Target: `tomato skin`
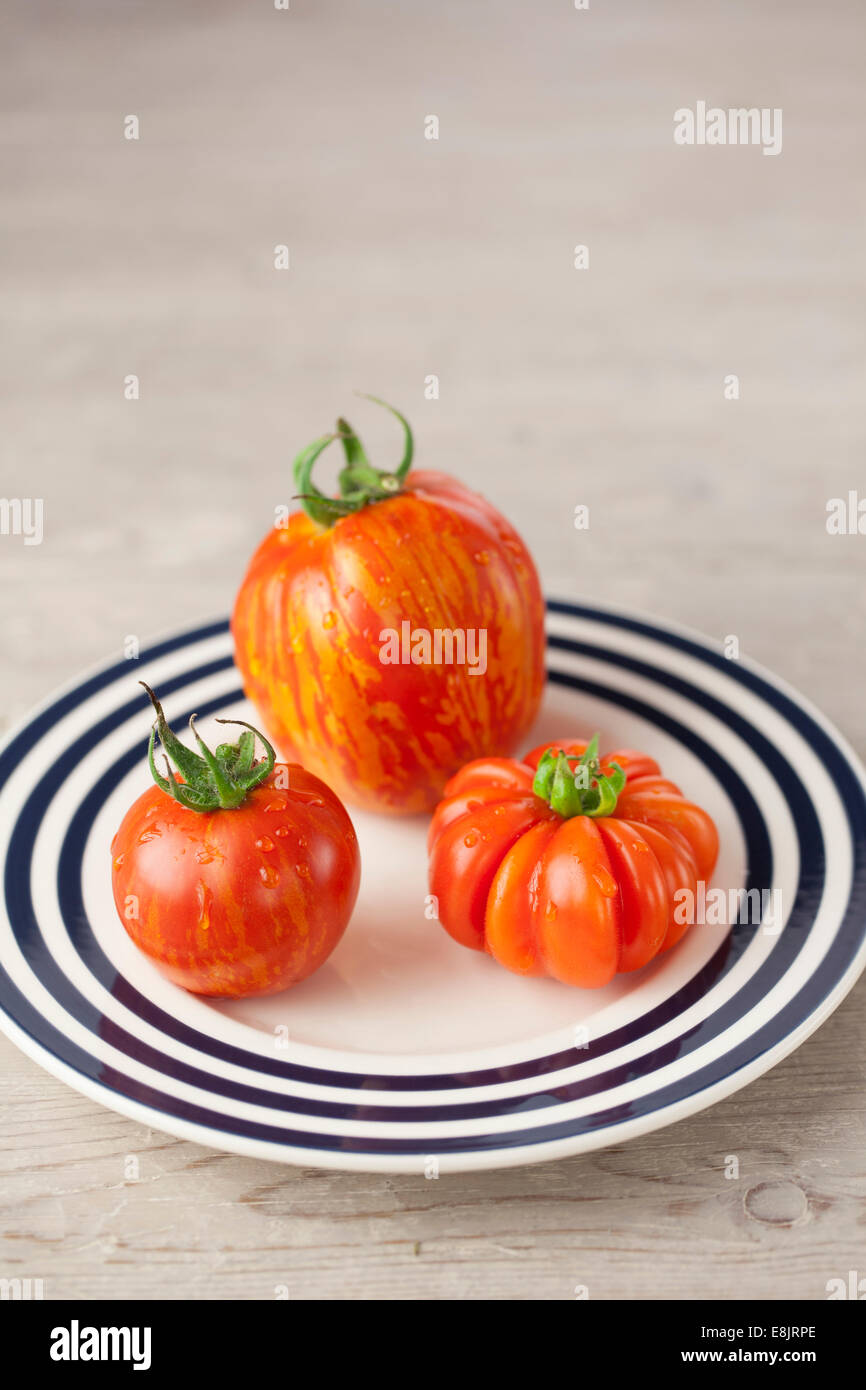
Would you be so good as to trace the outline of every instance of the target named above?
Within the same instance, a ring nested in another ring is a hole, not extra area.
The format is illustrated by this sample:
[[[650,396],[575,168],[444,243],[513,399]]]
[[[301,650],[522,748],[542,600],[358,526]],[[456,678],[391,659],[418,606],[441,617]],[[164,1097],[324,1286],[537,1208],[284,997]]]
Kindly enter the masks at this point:
[[[701,808],[679,796],[670,794],[664,791],[643,793],[636,788],[632,793],[627,785],[624,795],[620,799],[617,809],[624,817],[651,825],[669,835],[673,830],[684,838],[694,855],[699,879],[708,880],[715,866],[719,846],[717,830],[711,818]]]
[[[462,944],[482,951],[485,947],[484,925],[487,900],[493,878],[506,849],[537,821],[549,818],[549,809],[532,794],[512,800],[483,805],[445,826],[436,840],[431,851],[431,885],[435,879],[437,886],[432,890],[438,899],[439,919],[453,937]]]
[[[541,820],[531,827],[513,843],[502,859],[493,879],[487,900],[484,927],[485,946],[496,960],[514,973],[532,975],[543,975],[548,972],[542,959],[533,924],[540,866],[545,850],[558,829],[556,822]]]
[[[650,846],[666,879],[668,903],[668,924],[660,949],[665,952],[678,942],[689,928],[688,920],[677,921],[677,892],[686,889],[693,895],[697,892],[698,874],[694,856],[686,844],[679,842],[680,837],[673,837],[644,822],[639,827],[643,838]]]
[[[598,829],[607,852],[611,872],[619,887],[619,899],[621,934],[620,952],[617,969],[623,973],[638,969],[649,962],[660,950],[668,928],[669,903],[666,879],[658,859],[635,823],[611,817],[598,819]]]
[[[267,781],[252,790],[238,809],[198,812],[181,805],[154,785],[139,797],[126,814],[112,843],[112,886],[118,914],[132,940],[171,981],[197,994],[235,998],[279,992],[312,974],[332,952],[347,925],[360,885],[360,856],[350,817],[330,788],[299,766],[277,764]]]
[[[595,988],[607,984],[616,972],[621,951],[621,926],[617,887],[597,824],[588,816],[576,816],[563,822],[546,848],[538,880],[534,925],[542,959],[548,974],[564,983],[583,988]]]
[[[638,970],[681,938],[689,926],[674,919],[680,890],[695,892],[698,879],[711,876],[718,850],[718,836],[711,818],[662,776],[654,759],[632,749],[601,756],[602,768],[616,761],[626,774],[626,785],[611,817],[561,816],[531,792],[532,771],[549,746],[580,755],[588,745],[582,740],[561,740],[535,747],[523,760],[482,760],[471,763],[450,780],[430,827],[430,890],[438,899],[439,921],[459,943],[488,951],[501,965],[518,974],[547,975],[576,987],[595,988],[609,983],[616,973]]]
[[[343,799],[368,809],[397,814],[432,810],[448,778],[471,757],[507,755],[534,721],[544,680],[544,607],[535,567],[517,532],[486,501],[443,474],[417,470],[408,475],[403,493],[367,506],[324,530],[301,511],[291,516],[286,529],[272,529],[255,554],[237,597],[232,622],[236,658],[247,691],[277,748],[328,781]],[[386,629],[401,634],[404,621],[410,632],[465,629],[467,624],[486,631],[486,673],[473,675],[469,664],[384,664],[379,657]]]

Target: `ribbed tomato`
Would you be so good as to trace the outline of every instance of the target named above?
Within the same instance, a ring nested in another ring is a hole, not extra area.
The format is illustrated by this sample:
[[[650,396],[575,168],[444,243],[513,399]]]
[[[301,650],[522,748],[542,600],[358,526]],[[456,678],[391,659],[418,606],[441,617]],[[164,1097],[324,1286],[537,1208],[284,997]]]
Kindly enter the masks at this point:
[[[359,889],[360,857],[354,830],[345,809],[330,789],[301,767],[276,764],[272,747],[263,763],[254,763],[254,732],[248,729],[236,745],[222,745],[212,754],[200,740],[201,758],[179,742],[166,723],[156,697],[150,693],[157,711],[160,740],[183,774],[161,776],[154,765],[152,734],[149,758],[156,784],[143,793],[128,810],[112,842],[112,886],[117,911],[131,939],[171,981],[199,995],[235,997],[276,993],[307,977],[325,961],[343,935]]]
[[[348,461],[340,476],[341,497],[326,498],[311,485],[311,465],[335,435],[319,440],[296,459],[295,478],[304,508],[267,534],[252,561],[237,598],[232,621],[236,658],[247,690],[279,750],[327,780],[342,797],[366,808],[393,813],[419,812],[433,807],[448,777],[469,758],[510,752],[532,723],[539,704],[544,677],[543,602],[533,561],[514,528],[486,501],[443,473],[410,470],[413,438],[400,415],[406,434],[404,460],[393,475],[371,468],[348,424],[338,422]]]
[[[590,988],[606,985],[617,972],[637,970],[681,938],[688,926],[686,913],[677,913],[675,895],[710,878],[717,858],[718,836],[712,819],[663,776],[654,759],[630,749],[598,756],[597,741],[562,740],[533,749],[521,762],[502,758],[471,761],[449,782],[429,828],[430,891],[438,901],[438,919],[454,939],[467,947],[486,951],[509,970],[526,975],[549,975],[567,984]]]

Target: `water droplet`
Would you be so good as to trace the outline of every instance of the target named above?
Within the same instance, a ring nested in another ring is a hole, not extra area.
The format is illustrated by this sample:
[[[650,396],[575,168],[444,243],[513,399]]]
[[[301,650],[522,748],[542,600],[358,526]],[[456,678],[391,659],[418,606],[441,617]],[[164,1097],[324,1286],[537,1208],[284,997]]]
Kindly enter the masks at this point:
[[[310,878],[310,867],[305,863],[299,863],[295,865],[295,869],[299,877],[307,879]]]
[[[280,812],[285,810],[288,803],[285,799],[281,800],[268,802],[264,808],[265,812]]]
[[[645,853],[649,852],[649,847],[645,841],[634,841],[631,846],[632,851],[638,853]]]
[[[115,870],[119,870],[122,866],[124,862],[124,855],[120,854],[115,858],[113,862],[113,866]]]
[[[138,839],[138,844],[144,844],[162,836],[162,831],[158,826],[154,825],[141,833]]]
[[[269,888],[276,887],[279,882],[279,873],[268,864],[262,864],[259,868],[259,876],[264,885]]]
[[[336,613],[329,609],[324,615],[322,621],[322,626],[326,629],[331,629],[336,625],[337,619]]]
[[[302,636],[296,633],[291,640],[291,648],[296,654],[300,654],[303,650],[304,645]]]
[[[616,896],[618,890],[615,879],[604,866],[600,866],[592,873],[592,877],[602,895],[609,898]]]
[[[206,845],[196,850],[194,857],[197,863],[204,865],[211,863],[217,857],[216,853],[211,846]]]
[[[556,918],[558,910],[557,906],[553,901],[549,901],[545,910],[545,917],[548,921],[552,921]]]
[[[275,833],[277,837],[282,838],[286,837],[289,833],[288,827],[282,825],[276,828]]]
[[[295,791],[294,796],[295,801],[312,806],[324,806],[324,802],[323,798],[316,796],[313,792]]]
[[[262,836],[255,841],[255,847],[263,852],[271,852],[274,848],[274,841],[268,836]]]
[[[475,829],[471,829],[464,837],[464,845],[469,848],[475,847],[479,840],[479,832]]]
[[[473,554],[473,559],[480,565],[485,566],[490,563],[490,557],[489,552],[482,550]]]
[[[207,885],[200,881],[196,884],[196,897],[198,905],[198,924],[204,931],[210,927],[210,915],[212,903],[212,892]]]

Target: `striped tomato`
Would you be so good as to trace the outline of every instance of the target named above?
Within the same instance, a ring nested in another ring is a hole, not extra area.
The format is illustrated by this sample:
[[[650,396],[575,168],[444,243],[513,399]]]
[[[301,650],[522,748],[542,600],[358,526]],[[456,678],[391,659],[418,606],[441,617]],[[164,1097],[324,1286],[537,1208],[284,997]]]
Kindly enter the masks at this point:
[[[355,433],[341,420],[338,434],[319,439],[295,460],[295,480],[304,508],[268,534],[254,556],[237,598],[232,621],[237,661],[248,693],[280,751],[328,781],[342,797],[366,808],[393,813],[419,812],[433,807],[448,777],[470,757],[507,754],[527,731],[538,709],[544,677],[543,604],[534,563],[516,531],[482,498],[443,473],[410,470],[413,437],[403,417],[394,412],[406,430],[402,465],[391,475],[370,467]],[[341,436],[347,455],[338,498],[326,498],[311,482],[311,468],[325,446]]]
[[[551,976],[565,983],[588,988],[606,985],[616,973],[637,970],[677,942],[688,928],[688,914],[679,911],[681,890],[695,895],[698,881],[710,878],[718,852],[717,828],[704,810],[684,798],[647,755],[629,750],[599,756],[597,737],[588,742],[569,740],[533,749],[522,762],[492,758],[468,763],[448,784],[429,828],[430,891],[438,901],[439,921],[458,943],[491,953],[497,961],[518,974]]]
[[[157,698],[149,691],[157,713],[156,732],[179,772],[160,775],[154,760],[154,733],[148,753],[155,783],[131,805],[112,842],[112,884],[116,907],[128,935],[166,977],[195,994],[238,997],[278,992],[308,976],[322,964],[340,940],[354,905],[360,878],[359,851],[351,821],[334,792],[300,767],[277,764],[269,743],[265,760],[254,762],[255,732],[248,725],[236,745],[224,744],[212,753],[197,735],[201,757],[181,743],[167,725]]]

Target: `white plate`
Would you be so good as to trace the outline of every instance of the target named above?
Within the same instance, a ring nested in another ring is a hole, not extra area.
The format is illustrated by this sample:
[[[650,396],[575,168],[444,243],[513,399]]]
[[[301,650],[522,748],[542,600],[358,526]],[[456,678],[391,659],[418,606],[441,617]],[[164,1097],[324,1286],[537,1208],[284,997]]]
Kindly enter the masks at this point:
[[[761,889],[770,919],[695,926],[671,953],[600,991],[575,991],[550,980],[520,979],[455,943],[426,916],[426,820],[398,821],[353,813],[362,852],[363,882],[355,915],[338,949],[316,976],[280,996],[228,1003],[201,1000],[166,982],[131,944],[116,916],[111,894],[109,843],[125,809],[149,781],[144,755],[150,720],[139,678],[160,690],[169,720],[178,727],[197,709],[205,735],[214,715],[255,718],[242,696],[225,621],[181,634],[87,677],[49,702],[6,741],[0,754],[0,853],[5,878],[0,930],[0,1025],[23,1050],[74,1088],[147,1125],[226,1150],[313,1166],[384,1171],[442,1172],[541,1161],[617,1142],[680,1119],[738,1089],[793,1050],[838,1004],[866,963],[866,797],[863,771],[841,739],[817,713],[775,679],[694,636],[625,614],[551,600],[548,614],[550,683],[530,747],[548,737],[601,731],[604,746],[642,746],[717,821],[722,845],[714,886]]]

